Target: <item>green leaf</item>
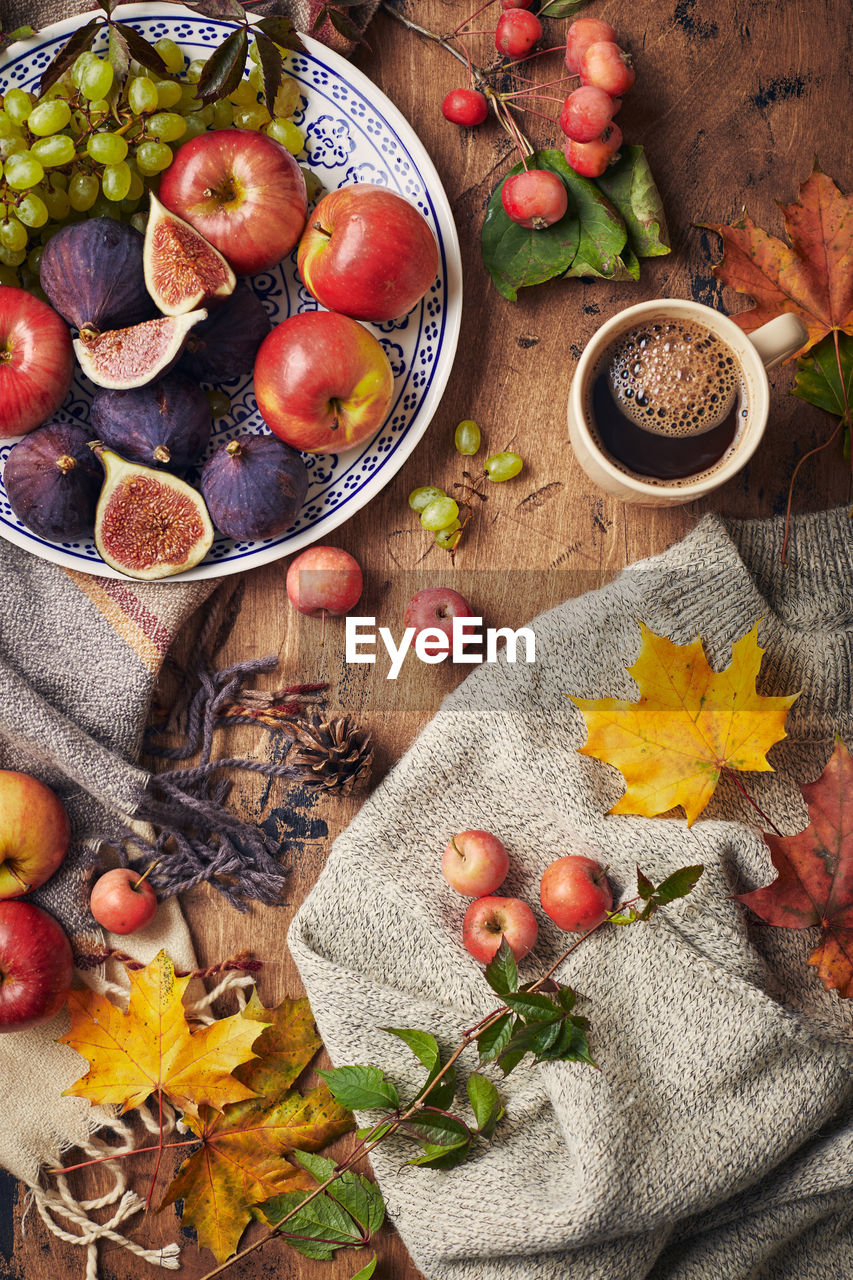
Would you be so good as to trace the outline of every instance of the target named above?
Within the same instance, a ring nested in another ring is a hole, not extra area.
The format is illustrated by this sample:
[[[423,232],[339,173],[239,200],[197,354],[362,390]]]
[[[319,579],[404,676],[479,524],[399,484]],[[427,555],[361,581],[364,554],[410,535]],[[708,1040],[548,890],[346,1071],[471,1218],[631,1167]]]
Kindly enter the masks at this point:
[[[406,1127],[423,1142],[434,1146],[453,1147],[470,1138],[471,1132],[469,1128],[460,1118],[435,1109],[425,1108],[415,1113],[406,1123]]]
[[[699,865],[681,868],[664,880],[657,888],[655,892],[655,898],[657,905],[665,905],[690,893],[703,873],[704,867]]]
[[[639,918],[635,909],[632,906],[627,912],[621,913],[614,913],[609,915],[608,919],[610,923],[618,925],[628,925],[633,923]]]
[[[638,866],[637,871],[638,894],[645,903],[651,898],[655,891],[655,886],[652,881],[648,879]]]
[[[351,1280],[370,1280],[375,1271],[378,1259],[378,1255],[374,1254],[372,1259],[351,1278]]]
[[[351,1110],[368,1110],[378,1108],[398,1109],[399,1105],[399,1096],[393,1083],[386,1078],[380,1069],[374,1066],[351,1065],[317,1072],[326,1082],[335,1099],[343,1106]]]
[[[315,1153],[294,1149],[290,1154],[291,1158],[304,1167],[319,1183],[323,1183],[334,1174],[337,1166],[334,1160],[321,1156]]]
[[[508,1007],[527,1021],[542,1021],[546,1022],[557,1021],[563,1016],[562,1010],[549,997],[533,993],[519,993],[515,994],[507,994],[504,998]]]
[[[123,38],[133,58],[142,66],[162,78],[171,78],[171,74],[156,49],[134,28],[127,23],[117,22],[113,24],[113,30],[120,30]]]
[[[131,60],[131,52],[119,23],[111,23],[109,27],[108,42],[108,59],[113,68],[115,84],[120,90],[128,76]]]
[[[589,1024],[586,1018],[573,1018],[567,1020],[566,1025],[571,1028],[571,1040],[562,1056],[562,1060],[577,1061],[582,1061],[594,1067],[598,1066],[591,1055],[586,1034]]]
[[[580,235],[577,253],[565,274],[570,277],[586,277],[615,278],[623,266],[620,256],[627,243],[626,227],[619,213],[594,182],[575,173],[569,166],[560,152],[554,152],[563,163],[563,177],[574,203],[580,227]]]
[[[559,1036],[561,1024],[560,1020],[547,1022],[531,1022],[513,1035],[507,1047],[506,1055],[512,1055],[520,1050],[525,1053],[530,1052],[537,1055],[551,1048]],[[504,1054],[497,1064],[502,1065]]]
[[[839,362],[835,349],[834,335],[830,334],[810,350],[806,356],[798,359],[792,394],[838,417],[843,417],[845,413],[845,390],[847,403],[853,406],[853,337],[839,332],[838,338],[841,375],[839,371]]]
[[[440,1051],[436,1038],[429,1033],[417,1029],[381,1027],[379,1029],[402,1040],[412,1051],[428,1072],[433,1072],[440,1064]]]
[[[553,1043],[547,1048],[535,1054],[535,1062],[542,1062],[561,1059],[571,1046],[573,1037],[573,1029],[570,1021],[566,1020],[560,1026],[558,1034]]]
[[[379,1186],[364,1176],[347,1171],[328,1187],[326,1194],[336,1200],[350,1215],[362,1230],[365,1242],[370,1239],[383,1224],[385,1217],[385,1204]]]
[[[282,82],[282,59],[278,48],[274,42],[261,32],[255,32],[255,41],[263,77],[263,97],[270,114],[274,115],[274,105],[277,94]]]
[[[476,1119],[478,1132],[485,1138],[490,1138],[497,1123],[505,1112],[497,1089],[487,1077],[475,1072],[470,1075],[467,1082],[467,1093]]]
[[[454,1167],[466,1160],[470,1147],[471,1140],[470,1138],[450,1149],[439,1146],[425,1145],[423,1154],[408,1161],[408,1165],[437,1168],[446,1170]]]
[[[249,45],[245,28],[240,28],[230,34],[205,62],[197,86],[197,100],[205,106],[227,96],[237,88],[243,77]]]
[[[556,995],[561,1008],[567,1012],[571,1012],[576,1003],[576,994],[571,988],[564,986],[559,986]]]
[[[625,224],[629,248],[640,258],[667,255],[670,251],[670,241],[661,199],[642,146],[623,146],[619,161],[608,168],[595,182],[616,208]]]
[[[186,0],[187,6],[204,15],[216,19],[232,19],[245,24],[246,18],[245,10],[238,0]]]
[[[515,1020],[511,1013],[506,1013],[483,1030],[476,1038],[480,1061],[481,1065],[494,1060],[504,1051],[511,1037]]]
[[[336,1248],[363,1245],[364,1234],[354,1221],[337,1202],[324,1193],[313,1198],[280,1228],[276,1228],[277,1222],[306,1200],[307,1192],[287,1192],[272,1198],[255,1207],[256,1212],[300,1253],[315,1259],[330,1260]]]
[[[518,976],[517,965],[512,951],[507,942],[505,937],[502,937],[500,947],[486,967],[484,975],[489,986],[498,994],[502,996],[516,991],[518,986]]]
[[[532,286],[564,274],[570,267],[578,251],[581,231],[576,208],[571,198],[563,219],[541,231],[527,229],[510,220],[503,209],[500,182],[491,195],[481,233],[481,247],[483,260],[497,290],[510,301],[516,300],[519,288]],[[566,174],[571,172],[562,153],[556,150],[546,150],[528,157],[527,167],[544,169],[557,173],[568,186]],[[518,163],[505,177],[520,172],[523,166]]]
[[[431,1073],[425,1084],[421,1097],[421,1101],[428,1102],[432,1107],[445,1108],[452,1103],[456,1089],[456,1070],[453,1066],[433,1084],[433,1079],[438,1073],[440,1067]]]
[[[96,36],[103,25],[103,19],[96,17],[77,29],[56,54],[41,76],[38,87],[38,94],[43,95],[73,64],[79,54],[91,48]]]
[[[371,1141],[377,1141],[388,1133],[393,1126],[394,1121],[387,1121],[375,1126],[370,1126],[356,1130],[356,1139],[363,1140],[372,1134]]]
[[[527,1049],[523,1047],[504,1052],[498,1060],[498,1065],[506,1078],[510,1074],[526,1055]]]
[[[253,25],[253,31],[259,31],[264,33],[280,47],[296,51],[304,51],[304,46],[297,33],[290,19],[280,15],[269,15],[261,19]]]
[[[588,4],[590,0],[549,0],[539,11],[538,17],[546,17],[557,20],[573,17]]]

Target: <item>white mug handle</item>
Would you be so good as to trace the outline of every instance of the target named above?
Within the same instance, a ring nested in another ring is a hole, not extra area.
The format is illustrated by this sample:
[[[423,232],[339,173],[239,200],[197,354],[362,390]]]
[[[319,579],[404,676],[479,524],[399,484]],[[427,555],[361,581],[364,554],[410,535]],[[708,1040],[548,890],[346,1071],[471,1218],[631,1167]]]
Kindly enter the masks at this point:
[[[759,356],[767,370],[775,368],[804,345],[808,338],[808,332],[800,320],[791,313],[783,313],[746,336],[758,351]]]

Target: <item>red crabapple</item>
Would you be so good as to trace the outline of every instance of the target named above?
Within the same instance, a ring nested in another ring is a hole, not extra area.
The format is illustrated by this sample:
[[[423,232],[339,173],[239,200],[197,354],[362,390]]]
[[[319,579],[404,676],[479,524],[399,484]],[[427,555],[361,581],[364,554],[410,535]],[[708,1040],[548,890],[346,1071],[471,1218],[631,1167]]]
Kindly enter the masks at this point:
[[[442,874],[452,888],[464,896],[471,897],[493,894],[505,879],[509,868],[509,856],[505,846],[496,836],[484,830],[474,829],[461,832],[450,839],[444,851],[442,859]]]
[[[540,895],[542,906],[548,916],[562,929],[569,932],[585,933],[603,923],[612,907],[612,893],[603,868],[594,859],[581,855],[569,855],[558,859],[546,868],[541,880]]]
[[[113,933],[123,935],[131,934],[147,926],[153,919],[157,911],[158,901],[154,890],[148,881],[141,878],[138,870],[130,867],[119,867],[108,871],[96,881],[90,896],[90,911],[97,922]]]
[[[498,21],[495,36],[495,45],[498,52],[513,58],[522,58],[526,56],[542,36],[542,24],[536,16],[523,9],[512,8],[505,11]]]
[[[528,229],[543,230],[561,219],[567,210],[568,198],[566,187],[558,175],[547,170],[525,170],[506,179],[501,190],[502,205],[508,217],[517,224]]]
[[[486,97],[479,91],[468,88],[458,88],[450,91],[445,97],[441,107],[442,113],[447,120],[458,125],[468,127],[479,125],[487,118],[489,109]]]
[[[599,88],[612,97],[619,97],[629,90],[635,81],[636,74],[631,63],[631,56],[613,41],[601,41],[589,46],[583,56],[580,68],[581,83]]]
[[[502,10],[507,10],[512,8],[519,9],[529,9],[532,4],[532,0],[500,0]]]
[[[289,600],[296,610],[306,615],[325,618],[326,614],[337,616],[347,613],[359,601],[363,587],[362,571],[357,561],[344,550],[329,546],[312,546],[295,558],[287,569],[286,588]]]
[[[573,76],[579,73],[581,60],[586,50],[591,44],[602,41],[615,41],[616,34],[613,28],[601,19],[588,17],[579,19],[571,24],[567,33],[565,61],[568,70]]]
[[[428,636],[422,643],[424,650],[429,656],[451,651],[447,646],[452,648],[453,618],[469,619],[474,616],[471,606],[461,594],[447,587],[422,588],[409,601],[404,614],[404,629],[415,627],[414,642],[423,631],[442,633]],[[441,636],[446,637],[446,643]]]
[[[564,152],[567,162],[574,171],[583,176],[593,178],[601,176],[605,171],[622,143],[622,133],[618,126],[611,122],[600,137],[588,143],[579,143],[568,137],[564,147]]]
[[[602,90],[591,85],[581,87],[570,94],[564,102],[559,121],[561,130],[570,138],[578,142],[590,142],[600,135],[612,119],[614,103],[610,96]]]
[[[493,895],[476,899],[467,909],[463,923],[463,943],[470,953],[481,963],[488,963],[499,948],[504,937],[518,962],[535,946],[538,933],[538,924],[530,907],[520,899]]]

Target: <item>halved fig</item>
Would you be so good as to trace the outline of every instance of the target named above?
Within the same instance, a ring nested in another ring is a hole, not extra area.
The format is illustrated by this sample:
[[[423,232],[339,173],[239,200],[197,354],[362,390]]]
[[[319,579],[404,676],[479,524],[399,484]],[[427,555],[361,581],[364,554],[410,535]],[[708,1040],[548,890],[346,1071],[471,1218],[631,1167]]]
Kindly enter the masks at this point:
[[[93,443],[92,448],[104,466],[105,480],[98,503],[95,521],[95,544],[105,563],[135,579],[153,580],[175,575],[195,566],[204,558],[213,543],[214,531],[202,495],[172,474],[127,461],[99,443]]]
[[[144,245],[144,272],[147,289],[162,314],[174,316],[186,314],[204,303],[227,298],[234,290],[237,278],[225,258],[191,225],[164,207],[152,192]]]
[[[207,317],[207,310],[200,309],[181,316],[166,316],[127,328],[98,333],[83,330],[73,344],[78,361],[83,371],[96,385],[108,388],[125,389],[143,386],[167,372],[179,357],[189,332],[195,324]]]

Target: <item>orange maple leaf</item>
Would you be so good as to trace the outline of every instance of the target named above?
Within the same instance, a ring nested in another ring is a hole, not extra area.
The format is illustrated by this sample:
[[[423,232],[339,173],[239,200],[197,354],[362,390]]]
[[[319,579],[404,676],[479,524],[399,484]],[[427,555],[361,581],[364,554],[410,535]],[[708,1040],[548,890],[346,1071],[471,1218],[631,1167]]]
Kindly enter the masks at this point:
[[[778,877],[771,885],[739,896],[738,898],[772,926],[799,929],[817,926],[823,930],[821,941],[808,960],[816,967],[827,989],[836,989],[843,998],[853,999],[853,762],[844,744],[839,740],[823,774],[814,782],[801,787],[811,818],[806,830],[790,837],[765,836]]]
[[[747,216],[733,226],[717,225],[708,226],[722,237],[725,257],[712,270],[726,284],[753,299],[754,307],[731,317],[747,332],[755,330],[784,311],[794,313],[806,327],[809,336],[800,355],[834,330],[853,335],[853,203],[817,165],[801,188],[798,201],[781,208],[790,245],[761,229]]]
[[[768,697],[757,694],[755,686],[764,650],[757,643],[758,624],[732,646],[732,663],[719,674],[711,670],[699,639],[682,646],[653,633],[641,622],[642,645],[636,662],[628,669],[640,688],[640,701],[571,698],[584,716],[589,736],[580,752],[615,766],[623,775],[627,784],[625,793],[609,812],[653,816],[682,805],[690,825],[708,805],[723,770],[773,771],[765,756],[770,747],[785,736],[784,722],[789,708],[799,695]]]
[[[141,1105],[151,1094],[166,1094],[179,1109],[193,1116],[203,1103],[220,1111],[227,1104],[254,1096],[254,1091],[230,1073],[253,1056],[252,1046],[263,1030],[263,1022],[239,1014],[220,1019],[207,1026],[190,1028],[183,1004],[183,996],[191,977],[177,978],[172,961],[162,950],[143,971],[129,971],[130,989],[127,1013],[91,989],[70,991],[71,1030],[61,1038],[90,1062],[89,1072],[66,1091],[64,1095],[84,1097],[96,1104],[121,1106],[123,1112]]]

